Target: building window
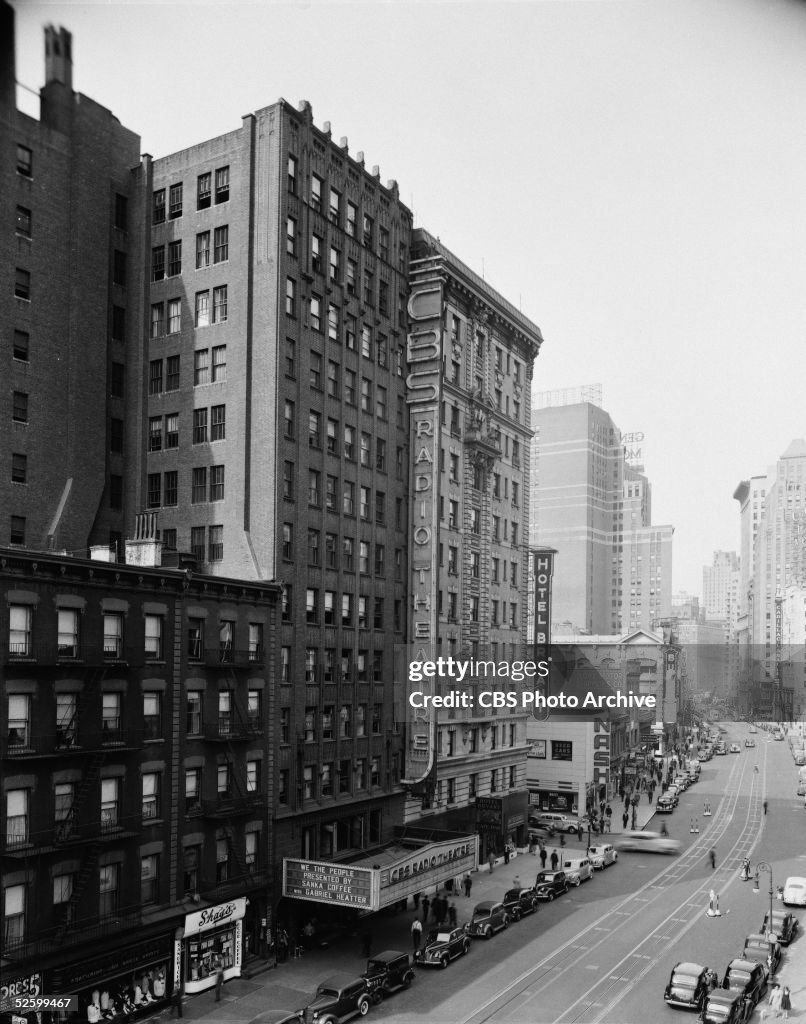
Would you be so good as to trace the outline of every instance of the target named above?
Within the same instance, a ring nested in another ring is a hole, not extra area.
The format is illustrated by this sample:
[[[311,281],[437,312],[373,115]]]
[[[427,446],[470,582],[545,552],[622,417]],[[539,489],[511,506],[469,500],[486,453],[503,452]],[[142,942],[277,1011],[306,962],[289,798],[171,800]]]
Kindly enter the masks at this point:
[[[228,201],[230,197],[230,182],[229,165],[215,170],[215,203],[220,204]]]
[[[156,854],[141,857],[141,904],[146,905],[159,902],[159,879],[158,870],[160,857]]]
[[[163,627],[163,619],[161,615],[153,614],[145,614],[145,643],[144,647],[146,660],[161,660],[163,653],[162,647]]]
[[[169,219],[176,219],[182,216],[183,206],[183,183],[172,184],[169,189]]]
[[[309,447],[314,448],[321,448],[321,413],[312,410],[309,414],[309,424],[308,439]]]
[[[26,483],[27,479],[27,456],[23,454],[13,453],[12,458],[11,480],[15,483]],[[112,421],[116,423],[121,421]]]
[[[155,819],[160,817],[160,777],[159,773],[149,773],[143,773],[142,780],[142,814],[144,819]]]
[[[193,811],[201,806],[201,768],[190,768],[185,770],[185,801],[186,813]]]
[[[181,274],[182,266],[182,240],[177,240],[172,242],[168,243],[168,277],[173,277]]]
[[[312,207],[316,210],[321,212],[322,202],[322,189],[323,181],[317,174],[311,174],[311,191],[310,200]]]
[[[74,609],[62,609],[58,609],[58,633],[57,637],[58,653],[59,658],[77,658],[79,653],[79,612]]]
[[[29,238],[31,237],[31,225],[32,217],[31,210],[21,205],[17,205],[16,210],[16,233]]]
[[[99,868],[99,915],[102,920],[116,916],[119,903],[119,865],[115,864],[103,865]]]
[[[29,272],[21,268],[17,268],[15,279],[15,296],[26,301],[30,301],[31,295],[31,276]]]
[[[210,263],[210,232],[207,231],[196,234],[196,269],[203,269],[209,267]]]
[[[208,526],[208,561],[211,562],[223,561],[223,524]]]
[[[321,311],[322,303],[321,297],[313,294],[310,299],[310,325],[312,330],[321,331],[322,327]]]
[[[161,473],[153,473],[147,475],[147,508],[159,508],[161,505]]]
[[[211,201],[211,193],[212,177],[211,172],[207,172],[197,177],[197,210],[209,208]]]
[[[263,627],[262,623],[248,623],[248,654],[250,662],[256,662],[262,660],[263,656]],[[260,691],[249,691],[250,695],[250,703],[252,699],[252,694],[256,694],[259,699]]]
[[[188,691],[187,695],[186,718],[186,728],[188,735],[198,735],[202,733],[203,727],[203,691]],[[198,644],[196,649],[198,653],[188,656],[198,661],[202,657],[201,636],[196,640],[192,641],[189,633],[189,642]]]
[[[9,694],[7,703],[8,711],[8,747],[27,748],[30,743],[30,696],[23,694]],[[12,612],[15,607],[19,608],[21,606],[12,606]]]
[[[25,940],[26,888],[24,884],[5,886],[3,891],[4,897],[4,925],[3,936],[4,948],[11,950],[24,944]]]
[[[175,334],[180,332],[181,328],[181,299],[168,300],[168,334]]]
[[[296,283],[293,278],[287,277],[286,282],[285,311],[289,317],[296,317]]]
[[[162,738],[161,697],[161,693],[145,693],[143,696],[143,706],[144,734],[146,741],[160,739]]]
[[[355,515],[355,500],[354,502],[355,484],[346,480],[343,484],[343,497],[342,508],[343,514],[353,516]]]
[[[151,273],[151,281],[154,282],[165,279],[165,246],[161,245],[152,248]]]
[[[70,902],[73,889],[73,874],[53,875],[53,902],[54,906],[61,906]]]
[[[17,173],[27,177],[32,177],[32,151],[30,148],[18,143],[16,149],[17,154],[16,159],[16,167]]]
[[[210,322],[209,295],[209,289],[201,292],[197,292],[195,298],[195,325],[197,328],[209,326]]]
[[[225,469],[224,465],[214,465],[210,467],[210,500],[211,502],[224,500],[225,492]]]
[[[218,441],[225,440],[226,434],[226,405],[219,405],[211,407],[211,431],[210,433],[211,441]]]
[[[166,190],[163,188],[154,191],[152,195],[152,223],[157,224],[164,223],[166,218]]]
[[[115,778],[101,780],[101,832],[111,831],[119,826],[120,794],[120,779]]]
[[[286,460],[283,465],[283,495],[285,499],[294,500],[295,496],[295,484],[294,463]]]
[[[297,195],[297,158],[289,154],[287,164],[287,188],[290,194]]]
[[[191,533],[190,546],[193,557],[200,563],[205,561],[206,550],[205,529],[202,525],[202,527],[191,527]]]
[[[247,760],[246,789],[247,793],[257,793],[261,792],[260,765],[260,760]]]
[[[29,362],[30,337],[28,333],[20,330],[15,330],[14,335],[12,353],[14,359],[25,362]]]
[[[203,350],[197,350],[194,354],[194,386],[206,385],[209,381],[209,350],[205,349]]]
[[[307,588],[306,593],[306,622],[315,624],[319,622],[318,603],[318,589],[314,588]]]
[[[213,288],[213,323],[219,323],[227,322],[228,317],[228,286],[224,285]]]
[[[327,511],[336,513],[338,510],[338,477],[326,474],[326,507]]]

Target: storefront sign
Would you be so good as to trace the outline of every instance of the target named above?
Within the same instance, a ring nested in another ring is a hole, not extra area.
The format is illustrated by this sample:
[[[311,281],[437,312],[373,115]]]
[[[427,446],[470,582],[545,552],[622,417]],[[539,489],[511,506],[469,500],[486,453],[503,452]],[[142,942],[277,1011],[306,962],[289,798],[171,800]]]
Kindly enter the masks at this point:
[[[3,979],[0,989],[0,1012],[12,1010],[12,999],[19,997],[34,997],[40,995],[43,990],[43,981],[41,972],[35,972],[7,980]]]
[[[373,909],[373,871],[369,869],[325,862],[304,861],[284,858],[283,895],[328,903],[333,903],[365,909]]]
[[[435,885],[445,878],[452,877],[475,866],[476,848],[476,836],[469,836],[457,841],[429,844],[425,847],[385,868],[380,870],[380,888],[383,895],[383,890],[402,885],[408,891],[416,891],[427,886]],[[395,901],[402,896],[398,891],[394,897]]]
[[[190,936],[199,932],[231,923],[244,917],[246,909],[247,901],[245,897],[236,899],[220,905],[187,915],[185,921],[185,937]]]
[[[611,759],[611,725],[609,721],[596,718],[594,722],[593,749],[593,781],[596,793],[600,792],[602,786],[607,790],[610,775]]]

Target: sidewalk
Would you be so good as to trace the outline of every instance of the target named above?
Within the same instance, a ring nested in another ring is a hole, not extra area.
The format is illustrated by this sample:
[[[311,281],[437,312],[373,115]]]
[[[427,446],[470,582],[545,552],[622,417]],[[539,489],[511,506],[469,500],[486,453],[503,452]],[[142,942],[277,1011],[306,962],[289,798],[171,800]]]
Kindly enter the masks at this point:
[[[253,962],[250,976],[231,980],[224,985],[221,1003],[216,1003],[212,989],[188,998],[184,1001],[184,1018],[192,1020],[247,1022],[267,1008],[298,1010],[305,1006],[319,983],[336,973],[342,972],[358,976],[366,970],[366,958],[363,954],[359,925],[358,932],[327,948],[308,951],[301,956],[275,966],[272,959],[261,973],[257,973]],[[462,894],[446,894],[456,903],[458,922],[462,924],[469,919],[476,904],[485,900],[501,898],[517,877],[523,886],[532,885],[540,866],[540,859],[523,848],[512,855],[508,865],[499,857],[492,872],[486,863],[473,873],[471,896],[467,898]],[[405,912],[393,913],[380,912],[362,920],[372,934],[371,953],[392,949],[408,953],[412,951],[410,928],[416,913],[410,898]],[[565,836],[565,847],[555,844],[558,855],[584,856],[587,846],[587,832],[580,843],[575,835]],[[637,828],[642,830],[654,814],[654,805],[649,805],[645,795],[637,809]],[[617,833],[591,836],[591,843],[608,843],[617,837]],[[168,1021],[171,1012],[167,1009],[152,1017],[151,1021]],[[547,846],[549,857],[554,847]]]

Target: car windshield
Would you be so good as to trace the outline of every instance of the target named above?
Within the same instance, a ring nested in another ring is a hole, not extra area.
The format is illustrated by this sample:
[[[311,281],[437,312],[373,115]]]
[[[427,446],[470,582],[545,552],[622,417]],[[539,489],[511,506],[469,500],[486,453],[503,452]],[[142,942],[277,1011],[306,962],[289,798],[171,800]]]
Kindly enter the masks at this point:
[[[439,932],[436,936],[434,941],[442,943],[449,941],[451,936],[449,932]]]
[[[730,988],[743,987],[749,982],[751,976],[749,972],[741,971],[731,971],[728,980],[729,986]]]
[[[548,873],[543,875],[542,882],[551,882],[555,880],[556,875],[552,873]]]
[[[339,997],[340,994],[338,989],[336,989],[326,986],[320,986],[317,991],[319,995],[322,995],[334,997]]]
[[[473,919],[480,918],[478,919],[485,918],[490,915],[491,911],[489,908],[477,908],[473,914]]]

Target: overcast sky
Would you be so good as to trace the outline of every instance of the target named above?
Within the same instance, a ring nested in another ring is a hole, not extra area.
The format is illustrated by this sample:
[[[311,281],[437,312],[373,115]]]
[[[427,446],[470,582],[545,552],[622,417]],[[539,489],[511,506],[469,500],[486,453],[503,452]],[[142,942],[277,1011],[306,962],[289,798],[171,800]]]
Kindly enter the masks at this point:
[[[738,549],[737,482],[775,462],[793,437],[806,436],[806,7],[794,0],[551,0],[519,3],[417,2],[208,3],[122,2],[47,3],[17,0],[17,79],[37,91],[43,81],[43,23],[62,24],[73,32],[74,87],[111,109],[124,125],[141,134],[143,151],[159,157],[239,127],[243,115],[279,99],[311,101],[316,124],[330,120],[334,138],[348,136],[351,155],[362,149],[368,166],[379,165],[383,182],[395,177],[418,225],[426,227],[541,327],[545,341],[534,372],[539,390],[601,382],[605,408],[624,432],[642,430],[655,521],[675,526],[673,590],[701,591],[701,569],[716,549]]]

